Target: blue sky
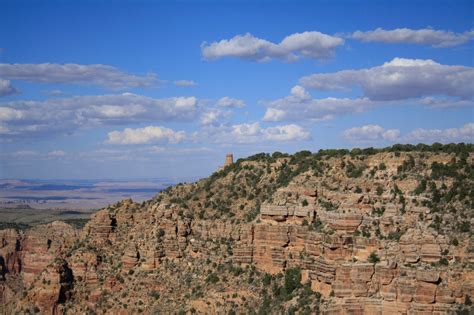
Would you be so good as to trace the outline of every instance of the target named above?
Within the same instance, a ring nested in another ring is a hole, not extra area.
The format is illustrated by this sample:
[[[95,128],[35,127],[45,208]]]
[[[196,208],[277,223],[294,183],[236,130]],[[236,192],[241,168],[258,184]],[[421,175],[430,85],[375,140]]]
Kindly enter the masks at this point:
[[[223,163],[225,153],[232,151],[237,158],[260,152],[311,150],[391,145],[395,143],[472,142],[474,136],[473,1],[272,1],[184,1],[176,2],[128,1],[94,2],[50,1],[0,1],[0,178],[120,178],[195,177],[206,176]]]

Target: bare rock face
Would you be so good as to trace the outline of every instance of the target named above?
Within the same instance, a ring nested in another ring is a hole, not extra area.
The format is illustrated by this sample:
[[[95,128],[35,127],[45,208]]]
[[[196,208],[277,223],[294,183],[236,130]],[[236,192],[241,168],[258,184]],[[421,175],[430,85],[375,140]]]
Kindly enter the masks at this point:
[[[289,228],[286,226],[260,225],[256,225],[254,232],[254,250],[253,261],[255,265],[270,273],[275,273],[280,271],[284,268],[286,260],[286,248],[289,242]]]
[[[417,281],[421,281],[425,282],[436,283],[438,282],[440,278],[439,271],[435,270],[417,270],[416,273],[416,277]]]
[[[394,278],[398,276],[397,264],[393,262],[390,262],[386,261],[388,262],[383,262],[375,266],[375,275],[376,279],[380,285],[388,285],[392,283],[394,279]]]
[[[241,228],[240,233],[237,239],[238,241],[233,249],[233,258],[234,262],[241,264],[249,264],[253,263],[254,249],[254,226],[250,225],[246,225]]]
[[[63,304],[67,301],[71,299],[74,280],[73,272],[72,271],[65,260],[58,259],[54,261],[54,263],[43,270],[35,282],[32,290],[28,292],[27,298],[30,303],[35,305],[42,313],[57,313],[59,305]]]
[[[117,226],[117,218],[113,215],[105,211],[100,211],[95,214],[91,219],[90,223],[85,226],[84,233],[92,238],[96,243],[101,244],[110,239],[113,235]],[[122,220],[124,219],[122,216]]]
[[[332,284],[335,280],[336,270],[335,266],[331,263],[327,261],[322,257],[318,258],[311,259],[306,265],[309,271],[310,279],[315,281],[324,283],[328,284]]]
[[[7,273],[17,274],[21,272],[21,258],[19,254],[21,247],[21,235],[13,229],[8,229],[0,231],[0,278],[4,279]]]
[[[415,302],[426,304],[434,303],[436,294],[437,285],[433,283],[429,283],[421,281],[417,281],[416,288],[414,298]]]
[[[73,254],[69,259],[69,265],[72,270],[75,280],[76,281],[83,282],[86,286],[90,288],[94,288],[98,283],[97,271],[99,266],[101,262],[100,257],[97,253],[89,251],[78,251]]]
[[[22,274],[25,285],[31,284],[35,276],[48,266],[51,261],[64,251],[73,246],[74,243],[78,236],[76,229],[75,231],[70,225],[57,221],[47,225],[34,228],[26,233],[21,243],[21,247],[23,267]]]
[[[451,304],[455,302],[455,299],[454,299],[452,290],[446,285],[441,285],[437,287],[436,294],[436,303],[449,304]]]
[[[337,231],[351,233],[355,232],[362,222],[362,215],[357,213],[352,213],[340,214],[322,211],[318,211],[318,215],[323,223],[327,223],[331,228]]]
[[[17,295],[25,288],[31,288],[27,293],[25,299],[45,313],[54,312],[58,305],[69,299],[73,281],[72,272],[66,261],[58,257],[63,253],[71,249],[78,236],[77,231],[69,225],[62,222],[57,221],[43,226],[38,226],[23,233],[12,230],[6,230],[0,231],[2,241],[0,251],[0,264],[1,268],[0,291],[3,291],[2,302],[6,307],[12,311],[23,304],[14,305],[10,304],[17,300]]]
[[[261,206],[261,210],[262,218],[265,219],[272,219],[276,221],[284,221],[287,219],[288,215],[288,206],[278,205],[265,204]]]
[[[400,301],[403,302],[412,302],[415,294],[416,288],[416,282],[412,279],[409,277],[403,276],[398,279],[397,284],[398,290],[397,295]]]
[[[125,270],[129,270],[133,267],[137,265],[140,259],[140,254],[134,244],[132,244],[126,248],[122,258],[123,268],[124,266]]]
[[[436,240],[434,235],[428,232],[422,233],[418,230],[408,230],[406,234],[401,237],[400,242],[400,246],[405,258],[406,263],[415,263],[419,261],[426,263],[436,263],[442,258],[440,242],[439,240]]]

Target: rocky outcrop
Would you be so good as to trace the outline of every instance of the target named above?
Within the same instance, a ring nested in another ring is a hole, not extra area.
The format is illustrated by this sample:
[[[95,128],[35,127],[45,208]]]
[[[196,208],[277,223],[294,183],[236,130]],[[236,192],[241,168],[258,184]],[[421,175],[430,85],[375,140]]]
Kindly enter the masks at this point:
[[[351,233],[355,232],[362,222],[363,216],[358,213],[336,213],[325,211],[318,211],[318,216],[322,222],[327,224],[333,229],[339,232],[343,232]]]
[[[102,211],[97,213],[91,218],[91,223],[87,224],[83,232],[88,236],[95,242],[99,244],[103,243],[111,238],[117,226],[117,218],[113,215],[106,211]]]
[[[61,313],[61,305],[71,299],[74,280],[73,272],[69,267],[67,262],[64,260],[58,259],[60,260],[55,260],[53,264],[48,266],[42,271],[31,290],[27,294],[27,300],[43,313],[48,313],[52,314]]]
[[[314,216],[315,211],[312,207],[296,205],[285,205],[263,204],[260,209],[261,215],[262,220],[273,220],[277,222],[282,222],[286,221],[291,222],[301,222],[306,219],[307,220],[312,220]]]
[[[62,222],[57,221],[46,225],[36,227],[23,233],[11,229],[0,231],[2,239],[0,251],[0,260],[3,282],[0,281],[0,291],[3,291],[3,303],[7,303],[25,288],[32,288],[27,294],[27,298],[45,313],[54,312],[59,304],[63,303],[71,297],[73,279],[72,271],[65,260],[60,257],[70,250],[79,237],[77,231],[69,225]]]
[[[21,250],[21,235],[12,229],[9,229],[0,231],[0,279],[5,279],[5,275],[8,273],[16,274],[20,273],[22,269],[22,265],[21,258],[19,254]]]

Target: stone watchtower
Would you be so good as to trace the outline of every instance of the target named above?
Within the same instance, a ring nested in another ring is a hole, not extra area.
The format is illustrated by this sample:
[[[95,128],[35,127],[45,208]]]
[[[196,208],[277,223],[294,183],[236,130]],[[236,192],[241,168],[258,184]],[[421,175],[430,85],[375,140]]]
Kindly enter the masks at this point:
[[[225,167],[233,164],[233,155],[234,154],[230,153],[226,155],[226,158],[224,166]]]

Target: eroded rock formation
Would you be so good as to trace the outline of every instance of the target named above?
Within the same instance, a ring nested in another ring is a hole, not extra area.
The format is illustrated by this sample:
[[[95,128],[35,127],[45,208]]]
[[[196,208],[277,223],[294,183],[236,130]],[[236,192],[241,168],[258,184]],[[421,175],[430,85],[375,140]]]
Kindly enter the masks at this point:
[[[311,313],[340,314],[449,314],[466,305],[474,294],[474,239],[470,231],[471,223],[461,218],[473,218],[466,198],[452,197],[435,205],[431,201],[439,189],[446,198],[456,185],[451,177],[440,179],[431,175],[430,163],[450,163],[457,155],[439,154],[413,158],[417,172],[399,171],[411,161],[407,154],[380,153],[359,159],[346,156],[317,160],[312,167],[291,176],[289,183],[279,177],[289,164],[299,166],[288,157],[264,161],[252,160],[235,163],[218,173],[219,177],[187,185],[179,185],[160,194],[153,200],[140,204],[127,200],[97,212],[81,232],[58,221],[22,232],[9,229],[0,231],[0,300],[4,312],[37,312],[49,314],[103,312],[112,314],[153,313],[159,309],[165,313],[174,313],[181,309],[190,312],[206,313],[249,312],[266,305],[270,294],[280,297],[279,308],[288,309],[307,302]],[[278,288],[281,275],[288,270],[299,270],[308,289],[318,296],[316,305],[295,295],[290,284]],[[431,192],[413,193],[419,185],[413,179],[420,176],[431,178]],[[362,175],[348,175],[348,164],[351,171],[363,163]],[[472,152],[464,162],[472,168]],[[459,219],[443,209],[455,209]],[[280,179],[283,183],[271,186]]]

